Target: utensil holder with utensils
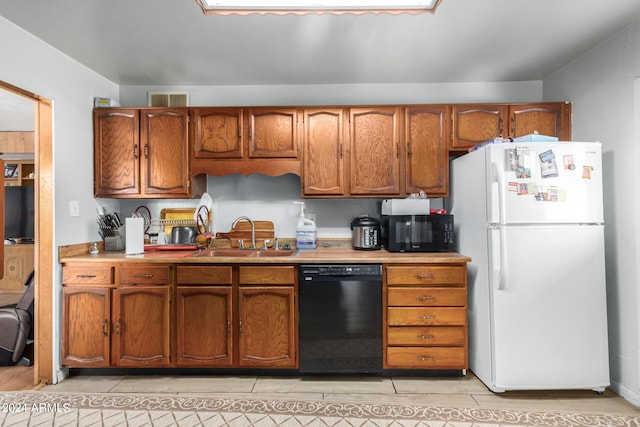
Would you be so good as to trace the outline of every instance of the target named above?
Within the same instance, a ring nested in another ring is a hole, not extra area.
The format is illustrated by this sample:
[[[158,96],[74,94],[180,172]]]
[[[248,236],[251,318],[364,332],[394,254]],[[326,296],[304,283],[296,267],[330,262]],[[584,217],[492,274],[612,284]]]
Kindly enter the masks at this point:
[[[113,235],[107,236],[104,237],[104,245],[105,251],[120,251],[125,249],[125,227],[123,224],[122,226],[112,229]]]

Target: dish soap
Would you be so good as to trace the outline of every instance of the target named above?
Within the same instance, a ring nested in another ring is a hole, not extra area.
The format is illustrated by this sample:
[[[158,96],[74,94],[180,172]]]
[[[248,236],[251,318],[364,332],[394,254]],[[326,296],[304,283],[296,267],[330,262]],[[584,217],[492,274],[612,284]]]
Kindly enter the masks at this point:
[[[314,221],[305,217],[305,202],[293,202],[301,205],[300,215],[299,216],[296,229],[296,245],[298,249],[316,249],[316,225]]]

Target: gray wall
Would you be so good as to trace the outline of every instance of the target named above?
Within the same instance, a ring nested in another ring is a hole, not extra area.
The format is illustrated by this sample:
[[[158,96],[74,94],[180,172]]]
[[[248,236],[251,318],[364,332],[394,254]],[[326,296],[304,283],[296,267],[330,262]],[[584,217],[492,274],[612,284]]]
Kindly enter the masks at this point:
[[[52,279],[54,286],[52,306],[54,322],[53,338],[54,342],[53,372],[59,374],[60,361],[59,350],[60,328],[56,323],[60,318],[60,272],[55,267],[57,263],[57,246],[94,240],[98,237],[95,228],[95,203],[92,190],[93,180],[92,108],[94,96],[117,96],[117,85],[111,82],[48,45],[0,16],[0,50],[2,54],[2,64],[0,68],[0,80],[49,99],[53,101],[53,121],[54,193],[54,238],[54,247],[49,249],[54,255],[54,270]],[[69,217],[69,200],[80,201],[81,217]]]
[[[572,100],[574,140],[599,140],[603,145],[604,202],[610,358],[612,389],[636,405],[640,405],[638,305],[640,227],[638,223],[640,202],[640,180],[638,172],[640,161],[640,91],[638,82],[640,75],[640,37],[639,24],[635,23],[546,78],[544,82],[544,98],[559,97]]]

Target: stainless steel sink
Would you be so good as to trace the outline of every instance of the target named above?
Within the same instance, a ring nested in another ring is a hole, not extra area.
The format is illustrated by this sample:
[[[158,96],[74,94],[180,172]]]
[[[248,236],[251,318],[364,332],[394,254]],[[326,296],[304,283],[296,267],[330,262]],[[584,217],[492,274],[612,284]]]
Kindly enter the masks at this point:
[[[199,257],[285,257],[294,255],[297,251],[294,249],[250,249],[228,248],[218,248],[216,249],[207,249],[197,252],[192,256]]]

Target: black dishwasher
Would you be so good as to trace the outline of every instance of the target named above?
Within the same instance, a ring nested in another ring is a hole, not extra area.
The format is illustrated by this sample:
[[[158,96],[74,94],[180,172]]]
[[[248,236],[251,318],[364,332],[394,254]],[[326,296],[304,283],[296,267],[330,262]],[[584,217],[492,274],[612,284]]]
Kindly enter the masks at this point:
[[[323,265],[299,265],[299,333],[300,373],[357,374],[380,374],[382,369],[382,265],[364,264],[353,265],[341,264]]]

